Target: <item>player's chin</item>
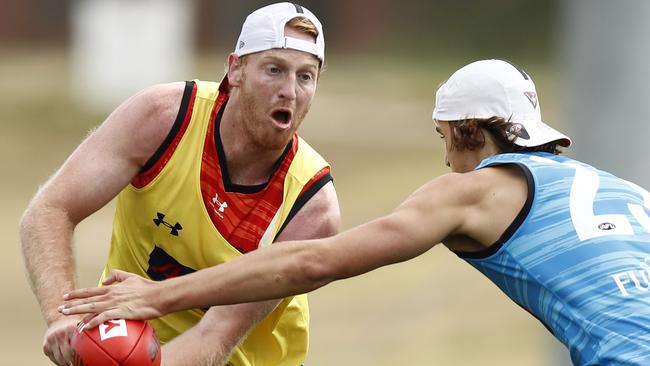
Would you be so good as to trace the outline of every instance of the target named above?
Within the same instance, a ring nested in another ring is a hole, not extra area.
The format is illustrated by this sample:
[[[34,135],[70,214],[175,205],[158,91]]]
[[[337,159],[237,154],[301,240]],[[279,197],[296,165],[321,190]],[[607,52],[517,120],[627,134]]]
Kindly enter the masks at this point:
[[[270,150],[277,150],[284,149],[291,140],[294,131],[284,130],[276,131],[271,131],[262,137],[259,142],[265,149]]]

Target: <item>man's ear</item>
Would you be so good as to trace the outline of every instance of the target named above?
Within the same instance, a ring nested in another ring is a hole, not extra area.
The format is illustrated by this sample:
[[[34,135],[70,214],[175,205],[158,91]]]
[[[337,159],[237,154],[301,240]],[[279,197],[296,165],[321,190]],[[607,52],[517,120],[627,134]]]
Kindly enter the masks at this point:
[[[242,60],[239,56],[234,53],[230,53],[228,57],[228,66],[227,70],[228,76],[228,81],[230,86],[236,87],[240,86],[242,82],[243,66]]]

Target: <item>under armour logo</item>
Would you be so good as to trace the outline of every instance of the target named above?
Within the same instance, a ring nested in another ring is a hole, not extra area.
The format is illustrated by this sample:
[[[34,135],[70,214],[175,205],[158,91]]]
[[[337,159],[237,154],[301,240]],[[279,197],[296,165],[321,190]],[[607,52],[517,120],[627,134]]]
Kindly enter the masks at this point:
[[[178,231],[183,229],[182,228],[181,224],[177,222],[173,225],[165,221],[164,222],[165,214],[157,212],[157,218],[154,218],[153,221],[156,225],[156,226],[160,226],[160,224],[162,224],[167,227],[171,229],[170,234],[175,236],[179,235]]]
[[[211,200],[211,204],[215,213],[221,218],[223,218],[223,214],[228,205],[226,201],[220,201],[217,193]]]

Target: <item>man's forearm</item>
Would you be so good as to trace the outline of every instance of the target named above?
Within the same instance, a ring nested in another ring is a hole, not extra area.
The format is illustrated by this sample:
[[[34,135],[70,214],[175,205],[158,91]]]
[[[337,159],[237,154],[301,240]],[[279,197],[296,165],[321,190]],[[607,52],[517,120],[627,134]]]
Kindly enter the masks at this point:
[[[258,322],[266,317],[278,304],[280,300],[270,300],[270,301],[215,307],[210,308],[198,324],[180,335],[162,347],[162,366],[222,366],[227,363],[234,349],[246,335]]]
[[[61,303],[62,295],[75,288],[75,276],[71,241],[73,233],[73,226],[64,213],[58,210],[31,205],[28,209],[21,220],[20,231],[22,250],[26,267],[31,283],[32,289],[39,302],[43,316],[49,325],[61,316],[57,310],[57,306]]]
[[[225,366],[228,360],[230,353],[227,347],[220,344],[216,344],[208,346],[199,341],[189,343],[184,341],[185,336],[182,334],[177,338],[162,347],[162,359],[161,366]]]
[[[308,292],[323,285],[330,280],[319,279],[311,268],[315,268],[313,258],[309,259],[308,249],[316,245],[315,241],[307,246],[300,242],[278,244],[271,247],[255,251],[220,265],[208,268],[183,276],[158,283],[154,295],[159,297],[149,303],[159,303],[163,314],[187,309],[273,299]]]

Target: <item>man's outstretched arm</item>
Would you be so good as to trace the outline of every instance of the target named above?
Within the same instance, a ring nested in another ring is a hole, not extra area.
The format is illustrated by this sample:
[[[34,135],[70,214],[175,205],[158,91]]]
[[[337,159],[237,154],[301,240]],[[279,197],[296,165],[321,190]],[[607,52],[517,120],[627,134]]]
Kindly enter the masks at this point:
[[[227,263],[159,283],[155,283],[124,272],[116,271],[109,277],[109,281],[121,283],[115,285],[74,291],[66,295],[67,302],[60,310],[66,314],[99,313],[92,321],[93,314],[87,317],[88,326],[94,326],[105,320],[117,317],[148,319],[182,309],[277,298],[311,291],[332,281],[358,275],[386,265],[410,259],[426,251],[446,237],[464,229],[463,219],[469,203],[461,196],[468,185],[460,183],[458,174],[448,174],[432,181],[413,194],[391,214],[328,238],[305,241],[294,241],[282,243],[250,253]]]
[[[162,366],[221,365],[226,364],[235,348],[253,327],[275,309],[281,300],[272,299],[270,300],[230,305],[212,306],[203,317],[199,323],[163,346],[162,351]],[[304,239],[319,238],[333,235],[338,232],[340,218],[339,205],[333,185],[329,183],[320,189],[298,212],[279,236],[277,240]]]

